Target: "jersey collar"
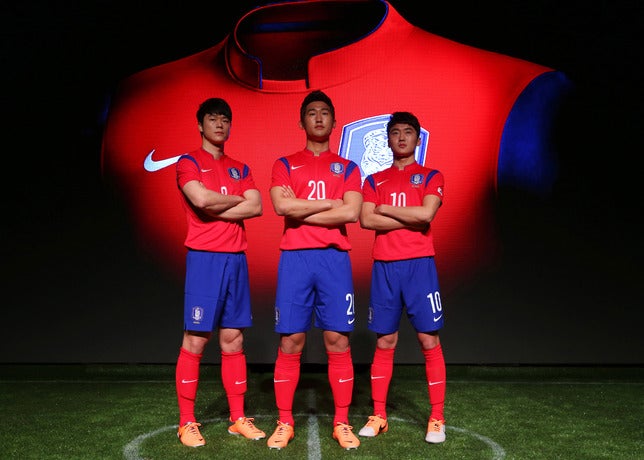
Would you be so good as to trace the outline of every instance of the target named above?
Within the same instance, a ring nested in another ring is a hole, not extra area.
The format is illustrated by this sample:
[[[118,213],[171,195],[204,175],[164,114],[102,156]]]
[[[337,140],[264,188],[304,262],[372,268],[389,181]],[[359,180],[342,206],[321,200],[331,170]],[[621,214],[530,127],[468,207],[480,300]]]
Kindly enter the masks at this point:
[[[322,88],[344,83],[375,71],[382,71],[384,65],[391,57],[388,50],[394,49],[412,33],[414,28],[386,1],[363,2],[347,1],[312,1],[304,0],[265,5],[254,9],[244,15],[236,24],[232,34],[227,37],[225,49],[227,69],[230,75],[242,85],[268,92],[282,92],[305,91],[311,88]],[[300,50],[290,52],[295,56],[286,58],[291,67],[297,62],[297,56],[305,56],[302,60],[305,70],[293,69],[292,76],[288,76],[288,66],[280,52],[284,53],[288,44],[284,45],[284,40],[302,43]],[[279,70],[280,77],[271,77],[268,69],[272,61]],[[265,44],[271,41],[276,45],[271,48]]]

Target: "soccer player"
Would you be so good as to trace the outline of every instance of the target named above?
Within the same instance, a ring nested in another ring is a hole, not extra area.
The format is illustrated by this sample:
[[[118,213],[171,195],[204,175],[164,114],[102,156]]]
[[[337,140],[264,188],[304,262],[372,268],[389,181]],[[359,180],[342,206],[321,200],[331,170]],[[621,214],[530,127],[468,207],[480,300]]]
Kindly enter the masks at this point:
[[[415,332],[424,357],[429,399],[431,409],[425,440],[430,443],[442,443],[445,439],[444,405],[446,378],[445,363],[438,332],[443,326],[444,320],[437,272],[434,260],[435,254],[431,224],[443,202],[444,178],[441,172],[418,164],[413,153],[420,142],[420,124],[416,116],[408,112],[394,112],[387,123],[388,144],[393,153],[393,165],[366,178],[363,185],[363,201],[360,219],[360,227],[376,231],[371,255],[373,256],[368,328],[377,334],[375,351],[370,371],[373,406],[373,414],[359,432],[360,436],[373,437],[388,430],[386,402],[391,379],[401,317],[404,309]]]
[[[300,376],[301,356],[313,316],[315,327],[323,329],[323,339],[328,361],[328,376],[335,406],[333,422],[333,436],[344,449],[356,449],[360,443],[349,424],[348,415],[353,393],[354,371],[349,340],[349,336],[354,327],[355,315],[354,292],[346,224],[358,221],[362,202],[360,170],[356,163],[330,151],[329,137],[336,124],[334,105],[331,100],[323,91],[309,92],[300,105],[300,125],[306,134],[306,147],[297,153],[275,160],[272,170],[270,194],[276,214],[284,217],[284,228],[280,243],[280,257],[278,266],[275,308],[275,330],[280,336],[274,370],[274,390],[279,417],[275,431],[266,444],[272,449],[282,449],[294,436],[293,399]]]
[[[201,103],[196,114],[198,125],[202,140],[201,148],[180,157],[176,166],[176,178],[187,220],[185,293],[184,300],[184,332],[176,367],[176,383],[180,420],[177,436],[185,446],[196,447],[206,445],[195,416],[195,403],[199,379],[200,364],[205,347],[216,327],[221,351],[221,377],[228,401],[231,425],[228,429],[229,433],[256,440],[265,437],[265,433],[254,426],[253,419],[245,417],[244,399],[247,388],[247,374],[246,359],[243,347],[243,330],[252,325],[249,279],[246,255],[247,241],[243,220],[262,215],[261,195],[255,184],[249,167],[225,154],[224,146],[230,135],[232,112],[228,103],[220,98],[210,98]]]

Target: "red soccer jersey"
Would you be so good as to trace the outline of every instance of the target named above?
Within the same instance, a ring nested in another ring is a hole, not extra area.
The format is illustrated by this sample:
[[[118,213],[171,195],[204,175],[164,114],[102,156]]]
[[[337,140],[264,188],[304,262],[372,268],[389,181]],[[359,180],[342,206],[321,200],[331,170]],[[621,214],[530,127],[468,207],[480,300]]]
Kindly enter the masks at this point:
[[[373,203],[377,206],[381,204],[396,206],[421,206],[425,196],[432,194],[444,199],[444,178],[441,172],[424,167],[414,162],[401,170],[397,167],[393,166],[372,175],[365,180],[363,188],[364,201]],[[388,231],[376,231],[372,254],[375,260],[390,261],[407,259],[435,255],[431,225],[429,230],[425,232],[403,229]]]
[[[195,128],[194,113],[205,97],[223,96],[235,113],[234,133],[226,145],[240,160],[252,165],[259,191],[269,190],[272,165],[282,152],[295,152],[302,148],[298,108],[310,89],[321,89],[331,97],[336,108],[337,127],[331,134],[330,144],[340,157],[350,159],[364,169],[362,177],[389,166],[392,154],[387,148],[385,127],[390,113],[399,109],[414,112],[426,131],[416,160],[423,166],[428,161],[443,173],[450,186],[449,206],[441,210],[441,219],[432,229],[442,256],[438,266],[444,278],[441,288],[446,291],[482,266],[492,263],[497,253],[495,198],[502,147],[508,139],[517,139],[516,146],[537,145],[543,135],[538,128],[550,126],[541,107],[556,97],[557,72],[542,65],[456,43],[413,26],[386,2],[345,1],[285,2],[262,6],[244,15],[225,39],[199,53],[144,70],[123,81],[114,96],[104,133],[102,159],[105,177],[125,196],[137,232],[152,254],[182,277],[184,216],[175,191],[173,161],[201,141]],[[246,223],[249,241],[248,256],[254,292],[266,295],[274,290],[284,220],[271,211]],[[369,286],[373,233],[351,224],[348,228],[356,287]],[[542,166],[550,151],[542,148],[527,162],[521,150],[509,148],[502,153],[532,171],[550,171]],[[509,121],[517,108],[527,129]],[[355,18],[355,30],[345,29],[347,17]],[[386,66],[392,56],[405,67]]]
[[[195,180],[202,182],[206,188],[222,194],[242,196],[245,191],[258,188],[255,185],[249,166],[231,158],[225,154],[217,159],[201,148],[181,157],[176,166],[177,178],[177,184],[180,190],[188,181]],[[184,244],[190,249],[220,252],[238,252],[247,250],[247,239],[243,221],[227,221],[214,218],[199,212],[191,206],[183,193],[181,193],[182,200],[187,222],[187,233]]]
[[[311,200],[322,199],[342,199],[345,192],[352,191],[361,192],[361,179],[359,167],[352,161],[343,158],[329,151],[324,152],[317,156],[310,151],[306,149],[289,156],[280,158],[273,164],[271,179],[271,188],[275,186],[290,185],[298,198]],[[304,224],[300,221],[285,218],[284,229],[280,244],[280,249],[287,250],[333,247],[344,250],[350,250],[351,246],[347,234],[346,225],[331,227]]]

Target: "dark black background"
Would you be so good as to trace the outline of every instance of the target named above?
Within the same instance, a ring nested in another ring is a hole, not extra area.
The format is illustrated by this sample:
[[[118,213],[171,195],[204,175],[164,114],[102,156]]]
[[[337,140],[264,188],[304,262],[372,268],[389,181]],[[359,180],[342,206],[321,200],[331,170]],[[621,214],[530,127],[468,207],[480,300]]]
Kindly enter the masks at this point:
[[[106,0],[90,2],[2,2],[3,159],[2,227],[2,306],[0,362],[174,362],[180,341],[182,285],[152,261],[136,242],[123,205],[104,184],[100,175],[100,145],[106,104],[118,81],[135,72],[201,51],[223,40],[241,14],[260,2],[131,2]],[[416,1],[390,2],[409,22],[455,41],[524,59],[564,71],[577,88],[566,106],[558,137],[562,169],[552,196],[542,199],[506,193],[500,202],[505,249],[501,267],[488,272],[449,299],[448,324],[442,335],[448,363],[643,364],[642,314],[641,171],[642,144],[641,29],[643,7],[639,1],[560,2],[550,0],[477,2],[426,2],[420,10]],[[266,361],[253,347],[275,341],[271,325],[260,324],[253,328],[248,350],[249,362]],[[410,349],[409,359],[415,360],[415,340],[404,325],[402,346]],[[369,360],[369,336],[357,333],[365,349],[353,358],[358,362]]]

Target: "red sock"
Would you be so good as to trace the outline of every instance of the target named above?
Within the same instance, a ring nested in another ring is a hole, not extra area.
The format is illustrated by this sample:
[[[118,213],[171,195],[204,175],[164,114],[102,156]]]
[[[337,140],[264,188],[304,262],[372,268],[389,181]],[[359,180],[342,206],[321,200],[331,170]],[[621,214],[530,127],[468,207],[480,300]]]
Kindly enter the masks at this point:
[[[344,352],[327,352],[328,360],[328,376],[334,400],[335,408],[335,413],[333,423],[333,427],[338,423],[348,424],[348,413],[352,398],[354,379],[354,371],[350,349]]]
[[[176,366],[175,379],[180,418],[180,426],[184,425],[188,422],[196,422],[194,411],[196,397],[199,380],[199,376],[200,362],[202,358],[202,354],[195,354],[188,351],[181,347]]]
[[[431,408],[430,418],[434,418],[438,420],[444,420],[444,404],[446,385],[446,369],[441,345],[440,344],[433,348],[428,350],[423,350],[423,354],[425,358],[426,375],[428,384],[428,391]]]
[[[234,422],[239,418],[244,416],[244,398],[247,387],[247,368],[245,355],[243,351],[228,353],[221,351],[221,373],[223,386],[228,400],[230,415],[230,420]]]
[[[279,420],[284,423],[294,426],[294,420],[292,410],[295,391],[299,381],[301,353],[287,354],[278,349],[278,355],[275,363],[274,374],[274,387],[277,409],[278,407]]]
[[[393,372],[394,358],[395,349],[383,349],[376,347],[370,373],[373,404],[374,410],[373,414],[378,415],[386,419],[387,417],[386,405],[389,387]]]

